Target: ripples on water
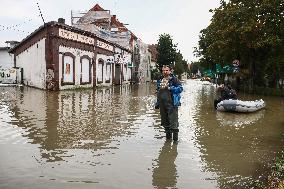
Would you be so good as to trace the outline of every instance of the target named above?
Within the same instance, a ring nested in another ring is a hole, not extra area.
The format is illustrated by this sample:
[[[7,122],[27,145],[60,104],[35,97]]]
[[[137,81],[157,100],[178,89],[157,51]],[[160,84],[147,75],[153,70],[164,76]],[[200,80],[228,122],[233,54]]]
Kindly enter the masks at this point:
[[[183,83],[182,105],[179,109],[180,133],[180,141],[177,146],[165,141],[165,137],[160,123],[159,112],[152,107],[155,101],[155,85],[150,84],[137,86],[118,86],[93,90],[77,90],[54,92],[48,92],[30,88],[0,88],[0,148],[1,152],[0,175],[0,188],[14,188],[20,185],[24,188],[91,188],[95,187],[104,188],[163,188],[167,187],[188,188],[249,188],[251,182],[263,175],[273,159],[282,148],[283,140],[283,98],[262,97],[267,102],[267,109],[250,114],[237,114],[217,112],[213,109],[213,101],[216,96],[213,85],[205,85],[201,82],[189,80]],[[261,97],[243,94],[239,94],[242,99],[255,99]]]

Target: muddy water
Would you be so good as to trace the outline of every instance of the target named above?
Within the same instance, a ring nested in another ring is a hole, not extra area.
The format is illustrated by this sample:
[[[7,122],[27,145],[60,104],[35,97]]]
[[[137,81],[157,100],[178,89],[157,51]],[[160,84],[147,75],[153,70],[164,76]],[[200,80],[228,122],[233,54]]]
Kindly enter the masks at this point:
[[[254,181],[263,179],[273,160],[284,147],[284,99],[276,97],[253,96],[246,94],[240,94],[239,98],[245,100],[264,99],[267,105],[266,109],[250,114],[221,113],[213,110],[213,100],[216,96],[214,86],[206,85],[198,81],[189,80],[183,83],[182,104],[179,110],[180,132],[180,139],[177,145],[165,141],[163,130],[160,125],[159,113],[152,108],[155,98],[155,86],[151,84],[136,86],[118,86],[93,90],[47,92],[31,88],[0,88],[0,188],[7,189],[19,188],[24,189],[35,189],[58,188],[62,189],[79,188],[192,188],[200,189],[229,188],[251,188]]]

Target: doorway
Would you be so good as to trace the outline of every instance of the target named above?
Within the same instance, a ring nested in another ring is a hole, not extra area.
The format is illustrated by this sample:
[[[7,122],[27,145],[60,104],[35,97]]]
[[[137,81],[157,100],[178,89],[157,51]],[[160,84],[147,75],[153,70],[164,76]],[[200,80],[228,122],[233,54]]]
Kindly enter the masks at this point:
[[[121,64],[115,64],[115,75],[114,84],[116,85],[120,85],[121,83]]]

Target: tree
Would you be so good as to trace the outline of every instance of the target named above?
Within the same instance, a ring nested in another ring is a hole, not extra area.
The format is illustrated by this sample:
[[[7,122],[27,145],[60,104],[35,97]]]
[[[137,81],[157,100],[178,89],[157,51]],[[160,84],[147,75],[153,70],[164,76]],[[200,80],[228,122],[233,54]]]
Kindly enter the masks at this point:
[[[151,71],[151,79],[154,80],[158,80],[160,78],[161,74],[161,72],[156,68],[152,70]]]
[[[160,34],[159,37],[157,48],[157,64],[160,72],[163,66],[164,65],[168,65],[173,66],[176,56],[176,45],[173,44],[171,36],[168,34]]]
[[[211,64],[215,64],[217,63],[223,65],[230,63],[235,59],[241,60],[241,65],[243,69],[248,70],[247,77],[255,84],[259,86],[265,85],[265,76],[278,71],[282,64],[278,65],[279,66],[272,65],[275,60],[282,60],[281,49],[283,49],[284,41],[284,5],[283,0],[267,0],[263,1],[255,0],[232,0],[228,1],[220,0],[220,7],[210,11],[213,13],[210,25],[201,31],[199,45],[195,50],[195,54]],[[270,78],[274,84],[281,78],[281,74],[277,74]],[[268,71],[267,67],[273,69],[272,72]]]
[[[190,74],[194,74],[194,75],[198,73],[198,71],[203,71],[204,70],[204,66],[203,68],[200,61],[194,61],[196,62],[192,62],[190,66]]]
[[[188,67],[187,60],[186,62],[183,58],[183,55],[179,52],[181,51],[177,52],[175,58],[174,73],[180,77],[181,75],[182,74],[186,72],[188,72]]]

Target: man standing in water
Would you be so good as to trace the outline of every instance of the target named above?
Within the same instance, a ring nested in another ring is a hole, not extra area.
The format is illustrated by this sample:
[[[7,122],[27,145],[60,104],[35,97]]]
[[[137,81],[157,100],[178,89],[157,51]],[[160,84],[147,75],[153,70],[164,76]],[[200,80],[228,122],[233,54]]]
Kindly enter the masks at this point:
[[[156,108],[160,108],[161,124],[161,125],[165,128],[166,138],[170,140],[173,139],[175,143],[176,142],[178,141],[178,136],[179,128],[178,130],[179,125],[178,120],[178,106],[180,106],[181,105],[180,100],[180,94],[183,90],[183,88],[180,82],[177,77],[176,77],[171,73],[171,69],[169,65],[164,65],[162,68],[162,76],[157,82],[157,99]]]

